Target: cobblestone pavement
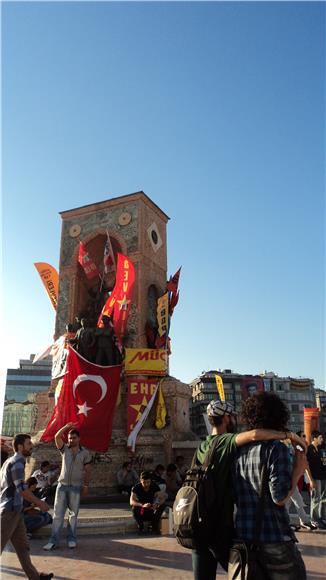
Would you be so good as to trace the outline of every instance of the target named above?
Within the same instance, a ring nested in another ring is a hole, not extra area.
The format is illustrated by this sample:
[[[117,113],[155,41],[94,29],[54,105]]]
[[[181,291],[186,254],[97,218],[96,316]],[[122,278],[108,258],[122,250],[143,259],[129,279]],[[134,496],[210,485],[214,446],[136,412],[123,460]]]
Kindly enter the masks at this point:
[[[172,537],[165,536],[159,537],[130,535],[126,536],[97,536],[81,537],[76,550],[68,550],[63,541],[60,548],[48,553],[43,551],[44,539],[32,539],[31,544],[32,559],[39,571],[54,572],[56,580],[101,580],[110,578],[116,580],[164,580],[192,580],[190,551],[181,548]],[[298,538],[306,566],[309,580],[320,580],[325,579],[326,566],[325,554],[326,540],[326,532],[298,532]],[[2,557],[2,569],[1,580],[13,580],[13,578],[25,578],[15,554],[9,545]],[[217,576],[227,578],[221,569]]]

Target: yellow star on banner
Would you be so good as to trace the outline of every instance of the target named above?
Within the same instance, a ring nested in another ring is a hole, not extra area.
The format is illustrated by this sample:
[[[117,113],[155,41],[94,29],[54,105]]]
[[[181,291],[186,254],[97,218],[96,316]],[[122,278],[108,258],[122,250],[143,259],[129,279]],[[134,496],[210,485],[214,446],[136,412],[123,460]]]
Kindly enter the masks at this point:
[[[136,422],[138,422],[144,411],[147,406],[148,402],[146,398],[146,396],[144,396],[142,402],[139,404],[130,405],[131,408],[135,409],[138,413],[136,418]]]
[[[125,294],[122,300],[117,300],[117,301],[120,305],[119,310],[127,310],[128,306],[128,305],[130,302],[130,300],[127,300],[126,296]]]

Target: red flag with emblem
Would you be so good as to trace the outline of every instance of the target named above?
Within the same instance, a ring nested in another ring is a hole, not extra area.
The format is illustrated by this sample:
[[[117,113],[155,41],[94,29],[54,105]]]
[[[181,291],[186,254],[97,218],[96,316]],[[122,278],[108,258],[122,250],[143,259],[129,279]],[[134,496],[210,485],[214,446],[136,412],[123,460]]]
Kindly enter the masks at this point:
[[[177,293],[180,275],[181,270],[181,266],[178,271],[177,271],[172,278],[170,275],[170,278],[166,285],[167,290],[175,294]]]
[[[67,371],[62,381],[60,392],[56,393],[56,402],[52,416],[40,440],[49,442],[53,440],[56,432],[68,422],[75,422],[79,431],[82,444],[91,449],[101,452],[107,451],[111,438],[113,417],[119,390],[121,369],[121,365],[109,366],[102,366],[91,363],[79,355],[73,348],[69,347],[69,352],[67,362]]]
[[[89,254],[86,250],[84,245],[82,241],[80,241],[79,248],[79,250],[78,261],[84,270],[85,273],[88,279],[91,280],[98,276],[99,276],[99,271],[94,261],[89,255]]]
[[[118,253],[117,278],[118,282],[117,286],[116,301],[114,308],[113,322],[115,333],[121,345],[121,342],[126,330],[130,310],[134,284],[135,280],[135,269],[133,263],[128,257]]]
[[[131,301],[135,279],[135,268],[130,258],[118,252],[116,279],[116,282],[111,294],[103,308],[99,318],[97,326],[102,326],[102,316],[112,316],[113,311],[113,320],[114,330],[120,344],[125,333],[126,329],[131,305]]]

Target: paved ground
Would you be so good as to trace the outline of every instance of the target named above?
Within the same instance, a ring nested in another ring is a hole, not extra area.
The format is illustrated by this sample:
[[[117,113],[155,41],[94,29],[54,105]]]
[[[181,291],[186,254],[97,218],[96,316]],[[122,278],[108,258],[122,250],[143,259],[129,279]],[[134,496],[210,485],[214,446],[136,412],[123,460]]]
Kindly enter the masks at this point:
[[[139,537],[134,534],[114,536],[96,536],[80,537],[78,546],[76,550],[69,550],[63,543],[61,548],[49,553],[42,551],[43,538],[31,540],[31,550],[34,563],[40,571],[53,571],[57,580],[99,580],[111,578],[115,580],[126,580],[130,578],[134,580],[192,580],[190,552],[180,547],[172,537],[165,536],[159,537]],[[298,537],[303,556],[306,564],[309,580],[320,580],[326,578],[326,562],[325,558],[326,532],[299,532]],[[20,568],[15,553],[7,551],[2,555],[2,569],[1,580],[13,580],[13,578],[25,578]],[[220,572],[218,576],[226,578],[224,573]]]

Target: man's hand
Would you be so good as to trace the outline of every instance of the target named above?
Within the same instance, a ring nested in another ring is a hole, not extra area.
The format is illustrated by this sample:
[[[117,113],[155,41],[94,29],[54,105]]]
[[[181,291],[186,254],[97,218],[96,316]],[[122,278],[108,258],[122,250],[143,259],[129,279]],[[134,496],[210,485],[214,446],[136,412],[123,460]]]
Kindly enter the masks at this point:
[[[150,509],[151,507],[152,509],[152,504],[150,503],[144,503],[142,507]]]
[[[69,422],[65,425],[60,429],[59,429],[55,435],[55,444],[56,446],[59,450],[63,447],[64,443],[61,436],[69,429],[70,429],[74,428],[78,426],[77,423],[71,422]]]
[[[75,428],[79,425],[78,424],[74,422],[68,422],[65,426],[61,428],[61,430],[65,430]]]
[[[294,476],[298,479],[303,475],[305,471],[308,467],[308,464],[306,456],[304,452],[297,449],[295,451],[295,455],[293,469],[293,476]]]
[[[304,439],[300,438],[297,434],[293,432],[289,432],[288,435],[290,440],[294,447],[297,445],[299,445],[306,453],[307,449],[307,443]]]
[[[316,489],[317,485],[315,480],[314,479],[310,479],[309,484],[311,490],[314,489]]]
[[[41,501],[40,499],[40,501],[37,505],[38,508],[43,512],[48,512],[50,508],[50,507],[45,501]]]

